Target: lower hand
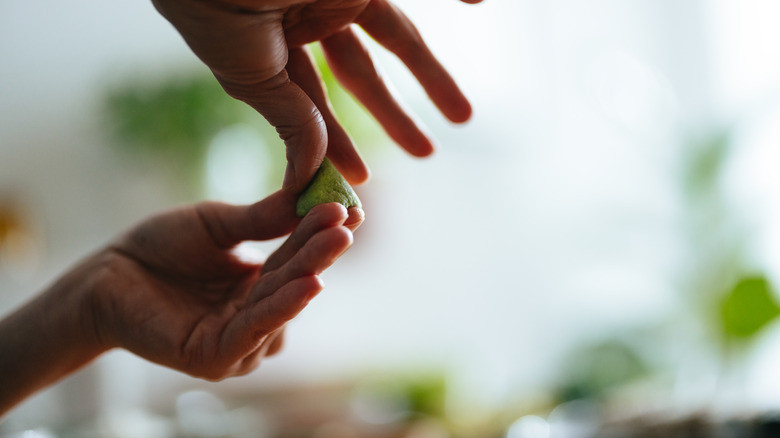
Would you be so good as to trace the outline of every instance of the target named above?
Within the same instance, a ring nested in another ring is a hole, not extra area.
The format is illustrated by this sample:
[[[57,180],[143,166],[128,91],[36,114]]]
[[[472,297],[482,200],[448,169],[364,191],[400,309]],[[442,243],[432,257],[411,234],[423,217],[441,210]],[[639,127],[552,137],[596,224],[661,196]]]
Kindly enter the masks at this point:
[[[352,244],[352,230],[362,221],[362,212],[335,204],[319,205],[298,223],[294,210],[294,201],[285,192],[279,192],[252,206],[235,206],[217,203],[204,203],[162,214],[144,222],[119,239],[102,256],[100,274],[94,284],[93,313],[96,317],[97,338],[104,347],[121,347],[152,361],[198,377],[214,380],[247,373],[257,367],[264,356],[275,353],[281,344],[281,332],[286,323],[299,313],[323,287],[318,275],[329,266]],[[241,261],[233,251],[235,245],[246,240],[266,240],[288,234],[297,223],[296,228],[282,246],[262,264]]]

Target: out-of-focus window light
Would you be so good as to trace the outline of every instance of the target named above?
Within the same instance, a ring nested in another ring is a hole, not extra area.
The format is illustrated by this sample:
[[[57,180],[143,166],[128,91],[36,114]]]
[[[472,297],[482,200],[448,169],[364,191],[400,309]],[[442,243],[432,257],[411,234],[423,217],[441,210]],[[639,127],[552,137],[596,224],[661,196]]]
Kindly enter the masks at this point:
[[[713,76],[720,108],[730,115],[743,111],[746,107],[771,100],[776,100],[780,91],[780,57],[776,56],[777,52],[777,45],[780,40],[780,28],[777,24],[780,13],[780,3],[771,1],[759,0],[736,1],[732,0],[719,0],[707,3],[706,12],[710,13],[711,31],[708,36],[713,50]]]
[[[43,428],[27,430],[16,434],[8,435],[8,438],[56,438],[55,434],[48,430]]]
[[[248,203],[256,201],[266,190],[266,185],[270,159],[263,138],[249,126],[243,125],[234,125],[224,129],[217,134],[211,142],[208,149],[206,163],[206,192],[208,198],[233,203]]]
[[[510,427],[506,436],[506,438],[550,438],[550,427],[546,420],[540,417],[533,415],[526,415],[514,422]]]
[[[620,49],[614,48],[604,50],[594,56],[584,69],[583,80],[586,93],[595,106],[601,110],[605,116],[619,125],[639,132],[651,129],[658,129],[659,124],[665,127],[669,125],[675,115],[676,97],[670,83],[664,75],[630,52]]]
[[[714,95],[723,118],[733,126],[734,149],[725,177],[731,208],[746,220],[749,226],[757,264],[764,268],[775,284],[780,280],[780,207],[780,174],[777,170],[777,164],[780,160],[780,149],[776,146],[780,140],[780,57],[776,56],[776,47],[780,37],[780,29],[776,24],[780,16],[780,3],[756,0],[740,1],[718,0],[709,10],[713,53]]]
[[[777,225],[780,221],[780,192],[780,173],[777,168],[780,158],[780,150],[777,146],[780,139],[780,103],[773,108],[762,107],[758,114],[751,112],[751,117],[740,119],[735,129],[734,143],[736,147],[728,167],[725,181],[732,207],[752,225],[760,229],[763,238],[756,239],[758,246],[756,250],[760,258],[770,264],[776,276],[780,271],[780,229]]]

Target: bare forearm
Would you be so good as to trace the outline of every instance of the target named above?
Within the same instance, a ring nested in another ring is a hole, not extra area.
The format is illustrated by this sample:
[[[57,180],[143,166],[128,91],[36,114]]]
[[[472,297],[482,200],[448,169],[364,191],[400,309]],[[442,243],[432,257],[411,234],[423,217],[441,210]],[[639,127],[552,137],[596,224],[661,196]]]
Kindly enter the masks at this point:
[[[37,391],[52,384],[90,362],[103,351],[94,335],[94,328],[89,309],[89,294],[90,277],[94,271],[94,261],[88,260],[31,301],[0,321],[0,416]]]

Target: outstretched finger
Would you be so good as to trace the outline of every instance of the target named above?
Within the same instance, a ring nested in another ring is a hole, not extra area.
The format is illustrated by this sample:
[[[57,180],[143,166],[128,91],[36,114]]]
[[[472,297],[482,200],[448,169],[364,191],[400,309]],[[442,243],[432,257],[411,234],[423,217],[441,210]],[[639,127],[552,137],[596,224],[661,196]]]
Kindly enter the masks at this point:
[[[320,274],[337,260],[352,244],[352,233],[345,227],[340,225],[327,228],[316,233],[285,263],[277,269],[262,276],[251,292],[248,298],[248,302],[258,302],[272,295],[279,289],[296,278]]]
[[[277,354],[281,349],[284,343],[284,333],[285,329],[284,326],[266,336],[265,338],[256,349],[244,357],[237,365],[236,375],[246,375],[258,367],[263,359]]]
[[[423,87],[433,102],[446,117],[454,122],[464,122],[470,118],[472,110],[470,104],[453,79],[428,48],[415,26],[397,7],[385,0],[371,0],[363,12],[356,21],[364,30],[383,46],[392,52],[402,60]]]
[[[321,45],[332,72],[339,81],[376,119],[392,139],[411,154],[417,156],[426,156],[432,153],[434,149],[432,142],[406,110],[400,104],[393,95],[375,66],[368,50],[354,30],[349,27],[322,40]]]
[[[273,338],[269,340],[269,344],[267,349],[265,352],[266,357],[274,356],[280,352],[284,345],[285,335],[285,329],[283,328],[278,330],[273,334]]]
[[[359,184],[368,180],[369,172],[352,141],[336,117],[331,106],[320,76],[308,51],[305,47],[290,49],[286,68],[291,80],[299,86],[311,99],[320,111],[326,126],[328,139],[327,150],[327,155],[351,184]]]
[[[321,291],[323,287],[321,280],[315,274],[297,278],[285,284],[265,299],[248,306],[237,314],[227,326],[221,339],[221,349],[220,353],[223,357],[241,360],[263,348],[262,343],[266,336],[281,328],[302,311],[309,301]]]

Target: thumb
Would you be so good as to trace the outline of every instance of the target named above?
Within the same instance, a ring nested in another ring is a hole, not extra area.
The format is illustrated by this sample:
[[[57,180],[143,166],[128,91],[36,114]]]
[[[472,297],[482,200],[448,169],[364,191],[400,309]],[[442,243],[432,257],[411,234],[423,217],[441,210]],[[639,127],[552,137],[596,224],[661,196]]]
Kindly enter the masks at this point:
[[[292,232],[301,220],[296,213],[296,195],[280,190],[252,205],[233,205],[216,202],[206,202],[199,204],[195,207],[199,216],[219,247],[230,248],[244,241],[253,240],[267,240],[283,236]]]
[[[248,9],[226,2],[207,1],[152,0],[156,7],[177,29],[196,55],[206,64],[229,95],[250,105],[268,120],[276,129],[287,148],[288,167],[285,175],[284,188],[296,194],[302,190],[314,174],[325,154],[327,143],[326,127],[322,116],[310,98],[290,79],[285,67],[288,61],[288,49],[283,30],[284,10],[266,6],[256,10]]]
[[[322,115],[308,95],[295,83],[291,81],[286,70],[282,70],[270,79],[258,83],[250,84],[235,83],[217,76],[224,89],[232,96],[245,102],[254,108],[274,127],[286,146],[287,166],[283,184],[284,189],[291,193],[299,193],[304,189],[320,165],[325,155],[327,147],[327,128]]]

